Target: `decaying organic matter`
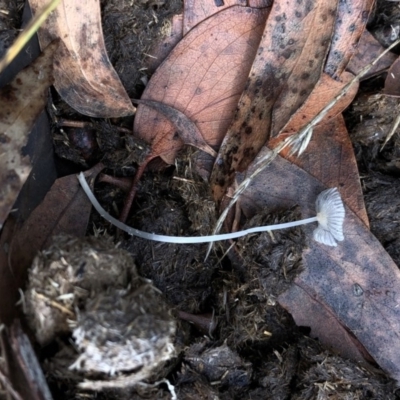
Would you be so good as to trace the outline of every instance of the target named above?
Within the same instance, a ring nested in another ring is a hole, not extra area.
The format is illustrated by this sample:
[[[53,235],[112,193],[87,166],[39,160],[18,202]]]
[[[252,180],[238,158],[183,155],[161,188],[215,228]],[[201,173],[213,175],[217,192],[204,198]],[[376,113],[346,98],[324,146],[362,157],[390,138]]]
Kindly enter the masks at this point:
[[[319,322],[322,332],[337,334],[338,326],[330,323],[339,315],[347,324],[352,316],[371,315],[370,308],[382,312],[369,324],[353,325],[354,335],[378,336],[390,323],[381,316],[396,316],[396,291],[378,279],[398,272],[386,253],[399,263],[398,187],[400,143],[398,133],[379,151],[399,101],[379,95],[382,79],[374,78],[360,85],[363,92],[345,115],[358,162],[359,174],[344,119],[335,112],[327,122],[315,127],[313,140],[302,158],[275,159],[268,177],[250,186],[223,228],[228,231],[295,220],[312,215],[316,195],[328,187],[337,187],[346,203],[346,224],[350,225],[350,235],[332,253],[310,241],[312,227],[298,227],[286,230],[250,235],[233,242],[217,243],[208,259],[204,262],[205,245],[173,245],[126,237],[92,212],[86,241],[63,237],[38,255],[32,267],[25,294],[26,309],[41,365],[54,397],[58,399],[158,399],[239,398],[304,399],[395,400],[398,396],[396,383],[373,364],[368,354],[355,351],[357,362],[341,357],[313,337],[316,331],[309,318],[316,310],[325,312]],[[212,157],[197,150],[183,149],[172,166],[167,167],[158,159],[152,160],[138,185],[135,200],[127,221],[130,225],[149,232],[178,236],[209,235],[218,215],[208,181],[213,162]],[[122,207],[125,193],[137,169],[154,149],[130,135],[133,117],[93,122],[68,109],[52,92],[57,110],[50,106],[59,153],[82,169],[101,161],[106,169],[94,187],[95,194],[108,213],[117,217]],[[139,99],[150,75],[146,68],[157,45],[153,42],[175,26],[169,18],[192,0],[102,0],[103,26],[108,54],[129,96]],[[328,66],[317,86],[328,100],[352,77],[349,72],[340,82],[335,74],[342,69],[354,50],[355,37],[365,26],[369,0],[363,0],[356,3],[357,14],[345,16],[363,22],[353,29],[347,18],[343,23],[345,32],[353,32],[347,54],[330,53]],[[310,310],[300,325],[283,306],[282,294],[301,285],[315,308],[308,308],[294,295],[294,301],[304,311]],[[318,109],[319,94],[305,101],[288,124],[291,134]],[[266,0],[227,0],[218,3],[210,0],[207,7],[252,6],[271,6]],[[367,268],[378,254],[390,266],[377,277],[375,269],[364,279]],[[336,320],[344,336],[334,336],[354,350],[358,344],[349,329]],[[389,7],[379,2],[377,14],[371,21],[384,20],[386,28],[396,22],[378,10]],[[321,293],[338,298],[333,311],[322,302]],[[83,141],[95,150],[93,158],[85,157],[86,146],[78,146],[81,132]],[[2,247],[7,271],[17,272],[7,264],[9,243],[5,238]],[[332,48],[342,52],[347,36],[336,38]],[[0,379],[6,368],[4,349],[0,344]],[[340,265],[344,252],[355,264]],[[308,273],[315,281],[306,288],[304,277]],[[354,4],[351,0],[341,3],[341,11]],[[113,239],[98,238],[104,233],[116,235]],[[248,124],[240,127],[244,134],[251,131]],[[190,15],[180,17],[187,28]],[[370,246],[362,247],[356,240],[368,242]],[[281,19],[273,23],[284,30]],[[308,91],[308,81],[304,78],[301,83]],[[280,31],[276,38],[283,38],[286,32]],[[41,221],[46,221],[47,213],[44,209]],[[372,234],[367,233],[369,216]],[[372,354],[381,362],[378,351]]]
[[[43,345],[58,341],[59,351],[47,361],[55,368],[48,371],[49,379],[59,386],[71,380],[78,383],[78,387],[95,390],[109,388],[132,387],[147,379],[156,379],[162,365],[176,355],[174,340],[176,324],[158,290],[147,281],[138,276],[131,256],[124,250],[115,247],[110,237],[89,237],[84,240],[63,236],[56,238],[52,246],[38,255],[29,273],[29,283],[25,294],[27,318],[38,342]],[[67,342],[61,343],[60,337],[72,334],[74,347],[67,348]]]

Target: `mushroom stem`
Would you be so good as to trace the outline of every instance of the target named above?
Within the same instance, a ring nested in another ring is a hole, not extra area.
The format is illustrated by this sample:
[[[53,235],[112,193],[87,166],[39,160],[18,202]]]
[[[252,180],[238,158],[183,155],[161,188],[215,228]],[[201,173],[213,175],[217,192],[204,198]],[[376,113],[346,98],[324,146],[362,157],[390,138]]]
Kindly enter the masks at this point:
[[[207,236],[195,236],[189,237],[169,236],[150,233],[142,231],[126,225],[109,214],[101,207],[91,190],[82,171],[78,176],[78,180],[93,206],[102,217],[115,226],[131,235],[150,240],[159,242],[180,244],[199,243],[205,243],[239,238],[249,234],[288,228],[310,223],[315,222],[319,224],[314,233],[315,240],[331,246],[336,246],[335,240],[343,240],[343,235],[341,231],[344,217],[344,208],[339,195],[336,189],[329,189],[321,193],[317,199],[317,216],[295,221],[265,226],[255,227],[240,231],[224,234],[219,234]],[[334,219],[336,231],[332,233],[330,223]],[[338,216],[338,208],[340,216]],[[315,234],[316,230],[319,234]]]

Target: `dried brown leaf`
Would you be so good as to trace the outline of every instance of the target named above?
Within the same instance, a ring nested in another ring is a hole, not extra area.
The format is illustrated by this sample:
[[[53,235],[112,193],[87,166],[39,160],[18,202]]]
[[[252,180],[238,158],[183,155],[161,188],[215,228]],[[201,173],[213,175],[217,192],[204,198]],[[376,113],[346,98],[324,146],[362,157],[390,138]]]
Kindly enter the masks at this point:
[[[265,30],[244,91],[240,99],[236,114],[220,149],[212,174],[211,181],[214,198],[220,200],[233,179],[235,172],[245,170],[269,138],[277,135],[293,114],[310,94],[321,75],[325,58],[329,48],[335,22],[337,2],[310,1],[312,2],[299,2],[295,4],[275,2],[267,21]]]
[[[108,58],[104,42],[101,23],[100,4],[98,0],[88,0],[84,2],[77,0],[64,0],[45,23],[39,31],[39,40],[42,48],[55,39],[59,38],[61,42],[59,49],[56,54],[54,65],[55,87],[65,101],[80,113],[94,117],[119,117],[134,114],[134,109],[129,98]],[[30,0],[29,2],[34,13],[41,9],[47,0]]]
[[[147,86],[142,98],[161,102],[182,112],[196,124],[209,146],[219,146],[233,116],[236,105],[245,84],[263,29],[267,10],[235,6],[222,11],[193,28],[173,50],[166,60],[155,73]],[[175,128],[172,123],[155,111],[139,105],[136,115],[134,129],[135,133],[148,142],[153,144],[157,143],[158,152],[166,163],[173,163],[176,153],[183,145],[182,140],[174,140]]]
[[[303,289],[299,291],[295,286],[279,299],[300,324],[319,328],[313,332],[325,343],[350,355],[361,355],[367,357],[362,348],[385,370],[395,379],[400,379],[400,353],[394,349],[400,348],[400,338],[398,334],[400,327],[400,311],[397,306],[400,293],[400,272],[376,238],[370,233],[365,223],[346,206],[346,216],[344,226],[345,240],[335,248],[324,246],[312,240],[312,226],[305,226],[304,230],[309,238],[308,246],[303,255],[304,270],[295,281],[295,285]],[[314,214],[314,202],[318,193],[336,181],[330,175],[329,171],[339,170],[335,164],[330,164],[329,168],[322,169],[317,180],[303,169],[308,164],[314,164],[311,153],[305,159],[301,168],[279,157],[257,177],[242,197],[241,206],[246,215],[251,215],[258,209],[267,209],[272,212],[298,204],[301,208],[304,218]],[[345,201],[355,198],[351,194],[352,186],[357,177],[353,172],[346,180],[346,173],[340,172],[336,183]],[[309,313],[309,301],[302,306],[303,291],[311,297],[310,302],[316,301],[320,307],[322,312],[327,311],[337,322],[328,321],[322,326],[319,320],[321,313]],[[332,151],[331,145],[337,142],[337,154],[343,145],[337,140],[325,144],[327,152]],[[351,335],[343,334],[346,329]],[[337,344],[338,337],[343,338]],[[308,320],[303,317],[308,313]]]
[[[36,119],[46,105],[47,99],[47,91],[53,80],[53,56],[58,44],[53,43],[28,67],[21,71],[11,83],[0,90],[0,183],[1,187],[0,206],[0,227],[2,226],[31,170],[31,165],[28,157],[23,155],[23,147],[26,146],[29,133]]]
[[[344,72],[339,79],[334,79],[325,73],[323,73],[310,95],[306,100],[291,117],[287,124],[283,128],[280,135],[270,140],[269,145],[274,147],[284,137],[289,134],[297,132],[308,123],[334,98],[340,93],[344,86],[350,82],[355,77],[350,73]],[[340,99],[325,117],[326,120],[330,120],[345,110],[354,98],[358,90],[358,85],[354,84],[350,90],[345,96]]]
[[[171,139],[176,140],[178,136],[183,142],[184,144],[193,146],[209,154],[214,157],[216,157],[216,153],[206,142],[196,124],[192,121],[183,113],[178,110],[163,103],[155,101],[141,99],[143,100],[136,100],[137,103],[145,105],[157,111],[167,118],[173,124],[176,129],[176,135]],[[150,159],[155,157],[154,153],[158,156],[162,155],[161,150],[158,150],[156,142],[155,144],[154,142]],[[171,146],[165,150],[169,151]]]
[[[399,97],[400,97],[400,83],[399,79],[400,73],[400,58],[397,58],[395,62],[393,63],[388,72],[385,82],[384,93],[388,95]]]
[[[338,2],[338,12],[331,47],[329,51],[324,70],[327,74],[334,78],[340,77],[346,68],[353,55],[357,53],[358,44],[367,23],[369,15],[374,4],[374,0],[348,0]],[[364,65],[369,64],[366,61]]]
[[[306,152],[300,157],[284,155],[288,160],[314,177],[322,182],[326,187],[336,187],[340,188],[343,199],[347,205],[364,223],[369,228],[369,222],[364,203],[362,190],[359,177],[358,168],[354,153],[353,147],[347,131],[343,117],[340,115],[317,126],[314,131],[313,140],[310,142]]]
[[[368,64],[377,58],[384,50],[382,46],[373,36],[373,35],[366,30],[364,30],[357,47],[357,52],[355,53],[347,67],[348,71],[356,75]],[[387,53],[375,66],[364,75],[362,79],[366,79],[387,69],[393,64],[397,57],[394,53]]]

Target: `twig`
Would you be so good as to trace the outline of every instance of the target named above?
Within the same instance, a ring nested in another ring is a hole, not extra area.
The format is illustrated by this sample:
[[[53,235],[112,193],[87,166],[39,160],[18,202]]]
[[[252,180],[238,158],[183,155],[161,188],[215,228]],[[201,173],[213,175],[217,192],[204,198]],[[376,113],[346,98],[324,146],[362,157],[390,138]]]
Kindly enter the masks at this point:
[[[22,398],[17,391],[15,391],[9,379],[4,372],[0,369],[0,381],[3,386],[8,394],[15,400],[23,400]]]
[[[19,36],[0,61],[0,73],[4,70],[22,49],[43,23],[52,11],[56,8],[60,1],[61,0],[52,0],[49,4],[42,9],[29,23],[24,30]]]
[[[75,317],[75,314],[70,310],[59,303],[47,297],[42,294],[35,291],[34,294],[38,299],[42,300],[47,303],[51,306],[66,314],[71,317]]]
[[[351,87],[357,82],[383,57],[393,48],[400,43],[400,38],[384,51],[373,61],[365,67],[347,84],[343,88],[339,94],[335,96],[333,100],[326,105],[312,120],[295,134],[287,138],[280,143],[273,149],[256,163],[255,170],[252,174],[242,181],[235,191],[231,200],[220,216],[212,233],[214,235],[219,232],[226,217],[232,206],[235,204],[239,197],[246,189],[254,178],[277,157],[280,152],[287,147],[292,147],[292,154],[297,153],[299,157],[305,151],[312,136],[314,127],[321,122],[338,101],[345,96]],[[205,259],[207,259],[212,248],[212,242],[208,247]]]

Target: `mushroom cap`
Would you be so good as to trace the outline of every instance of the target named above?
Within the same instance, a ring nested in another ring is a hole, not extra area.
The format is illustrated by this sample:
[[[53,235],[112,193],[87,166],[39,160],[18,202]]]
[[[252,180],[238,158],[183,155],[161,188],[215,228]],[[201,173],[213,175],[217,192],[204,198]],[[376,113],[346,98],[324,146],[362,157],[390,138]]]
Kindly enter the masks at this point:
[[[320,193],[316,200],[316,206],[318,226],[313,232],[313,236],[316,241],[329,246],[336,246],[338,241],[344,240],[343,229],[343,224],[345,215],[345,211],[342,200],[337,188],[331,188]]]

